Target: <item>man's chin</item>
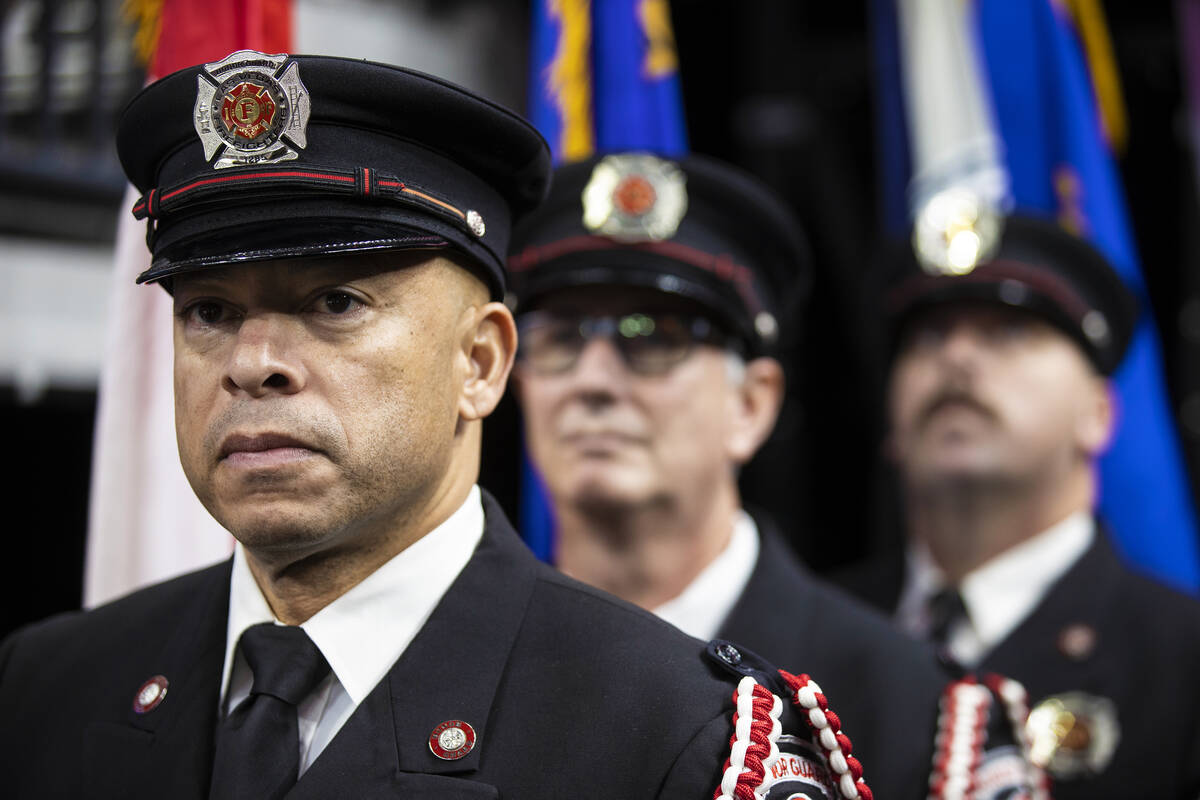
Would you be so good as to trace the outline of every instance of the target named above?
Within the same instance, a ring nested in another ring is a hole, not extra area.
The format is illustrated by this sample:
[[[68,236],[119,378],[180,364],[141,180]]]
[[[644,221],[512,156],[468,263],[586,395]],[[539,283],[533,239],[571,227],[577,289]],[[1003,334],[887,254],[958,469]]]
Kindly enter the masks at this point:
[[[921,464],[909,472],[910,482],[917,486],[932,489],[945,489],[954,490],[987,485],[1002,481],[1006,473],[994,464],[979,458],[973,458],[965,457],[948,457]]]
[[[270,510],[257,508],[253,510],[244,510],[214,514],[220,523],[249,551],[265,553],[288,553],[305,554],[319,549],[333,537],[330,525],[325,521],[315,518],[311,514],[289,513],[281,509]]]

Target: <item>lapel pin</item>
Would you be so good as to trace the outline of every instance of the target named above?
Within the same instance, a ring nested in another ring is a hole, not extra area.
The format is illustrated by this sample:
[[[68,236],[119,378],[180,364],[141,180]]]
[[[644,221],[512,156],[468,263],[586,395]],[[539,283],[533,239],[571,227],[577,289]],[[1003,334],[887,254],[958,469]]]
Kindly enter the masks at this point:
[[[465,757],[474,747],[476,740],[476,734],[473,728],[469,723],[459,720],[448,720],[437,725],[433,730],[429,738],[429,748],[436,757],[443,760],[456,760]]]
[[[155,675],[144,682],[135,695],[133,702],[133,711],[138,714],[144,714],[158,707],[164,699],[167,693],[169,683],[166,677],[159,675]]]
[[[1090,657],[1094,650],[1098,640],[1098,634],[1093,627],[1084,623],[1076,623],[1066,626],[1059,634],[1057,642],[1060,652],[1067,657],[1075,661],[1083,661]]]

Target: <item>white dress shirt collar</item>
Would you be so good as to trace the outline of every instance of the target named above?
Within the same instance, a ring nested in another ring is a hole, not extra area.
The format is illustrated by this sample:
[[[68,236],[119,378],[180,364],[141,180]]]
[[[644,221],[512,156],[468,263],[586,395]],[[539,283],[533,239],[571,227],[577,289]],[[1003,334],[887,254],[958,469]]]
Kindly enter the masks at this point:
[[[722,551],[678,596],[654,609],[655,614],[692,636],[704,640],[713,638],[745,589],[758,559],[760,542],[756,524],[745,511],[739,509],[735,516],[730,541]]]
[[[965,666],[974,666],[1018,627],[1035,608],[1052,586],[1089,548],[1095,536],[1095,521],[1089,512],[1080,510],[1046,530],[993,558],[964,577],[958,588],[970,620],[951,628],[948,645],[952,654]],[[926,609],[929,598],[946,585],[946,579],[923,542],[909,542],[906,577],[896,618],[907,631],[923,637],[928,634],[929,619]]]
[[[408,547],[301,625],[328,661],[336,680],[356,707],[388,671],[426,622],[430,614],[471,557],[483,533],[484,519],[480,489],[475,485],[463,505],[442,524]],[[222,698],[239,684],[231,680],[236,644],[244,629],[258,623],[276,620],[249,569],[240,543],[235,549],[231,584]],[[230,696],[230,709],[249,692],[247,684],[239,697]]]

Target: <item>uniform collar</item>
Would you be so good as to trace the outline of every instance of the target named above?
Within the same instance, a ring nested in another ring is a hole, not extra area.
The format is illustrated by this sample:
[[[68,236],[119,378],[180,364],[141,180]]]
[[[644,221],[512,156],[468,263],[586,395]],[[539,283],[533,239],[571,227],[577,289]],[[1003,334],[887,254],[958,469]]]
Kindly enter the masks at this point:
[[[744,511],[739,509],[736,513],[729,542],[717,557],[705,567],[679,595],[654,609],[655,614],[692,636],[705,640],[713,638],[743,592],[751,576],[759,555],[760,543],[757,527],[753,519]]]
[[[1050,589],[1088,549],[1095,537],[1095,521],[1088,511],[1078,511],[1038,534],[995,557],[965,576],[958,587],[969,617],[969,624],[952,628],[949,647],[961,663],[969,666],[977,663],[1010,634],[1033,610]],[[931,596],[947,585],[946,579],[923,542],[909,542],[907,554],[907,574],[897,614],[903,628],[923,636],[927,634],[928,621],[925,606]]]
[[[450,517],[301,625],[328,661],[335,676],[355,704],[361,703],[413,640],[474,551],[483,533],[484,515],[479,487],[475,485],[462,505]],[[222,675],[222,703],[231,687],[230,678],[235,662],[235,647],[242,632],[254,624],[276,620],[250,571],[240,543],[234,552],[224,667]]]

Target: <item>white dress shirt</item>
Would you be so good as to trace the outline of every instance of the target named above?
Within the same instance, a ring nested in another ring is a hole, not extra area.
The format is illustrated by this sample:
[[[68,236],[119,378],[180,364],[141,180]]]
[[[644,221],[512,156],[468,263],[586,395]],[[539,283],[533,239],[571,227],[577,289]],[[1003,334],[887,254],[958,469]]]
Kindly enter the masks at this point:
[[[730,541],[722,551],[679,595],[654,609],[655,614],[692,636],[704,640],[713,638],[745,589],[758,559],[760,542],[756,524],[745,511],[739,509],[735,516]]]
[[[397,555],[301,625],[331,666],[331,673],[298,707],[300,746],[300,775],[306,770],[413,640],[473,553],[484,531],[484,516],[480,491],[475,485],[463,505],[443,523]],[[236,645],[243,631],[254,624],[276,620],[249,569],[241,544],[235,548],[230,593],[230,606],[223,677],[222,708],[231,710],[248,697],[252,681],[251,670]]]
[[[958,587],[969,619],[962,619],[951,625],[946,646],[958,662],[967,667],[977,666],[991,650],[1011,634],[1036,607],[1051,587],[1089,548],[1095,536],[1095,521],[1088,511],[1079,511],[1044,531],[997,556],[965,576]],[[929,636],[930,621],[928,613],[928,600],[948,583],[923,542],[910,542],[906,554],[907,570],[895,618],[899,625],[913,635],[923,638]]]

